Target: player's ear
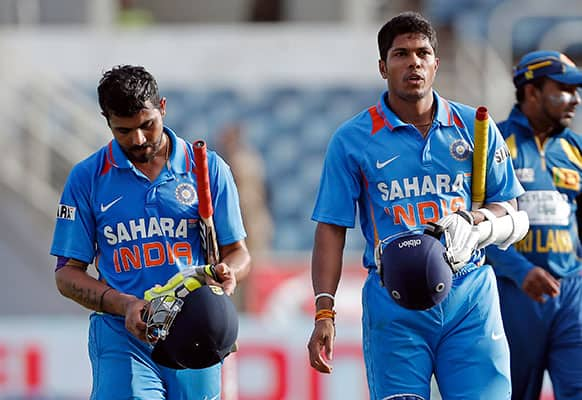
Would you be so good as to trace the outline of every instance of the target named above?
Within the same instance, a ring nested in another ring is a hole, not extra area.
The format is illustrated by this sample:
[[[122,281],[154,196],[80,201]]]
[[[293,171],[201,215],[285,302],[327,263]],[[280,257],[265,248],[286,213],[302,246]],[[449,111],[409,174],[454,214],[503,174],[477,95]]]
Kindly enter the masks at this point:
[[[378,63],[379,63],[379,72],[383,79],[388,79],[386,62],[384,60],[380,59]]]
[[[527,83],[529,84],[525,84],[524,89],[525,98],[528,99],[528,98],[533,100],[536,101],[540,100],[541,96],[541,90],[539,89],[533,84]]]
[[[164,115],[165,117],[166,109],[166,103],[167,99],[164,97],[163,96],[160,100],[159,107],[160,112],[163,118]]]

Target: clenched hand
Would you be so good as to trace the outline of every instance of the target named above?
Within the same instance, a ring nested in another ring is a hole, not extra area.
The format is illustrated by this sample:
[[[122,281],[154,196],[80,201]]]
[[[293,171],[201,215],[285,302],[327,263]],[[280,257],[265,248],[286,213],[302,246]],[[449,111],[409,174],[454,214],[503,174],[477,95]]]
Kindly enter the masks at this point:
[[[522,288],[527,295],[535,301],[542,303],[545,302],[544,294],[551,297],[555,297],[559,295],[560,291],[560,281],[554,277],[547,271],[540,267],[537,266],[528,272],[522,284]]]

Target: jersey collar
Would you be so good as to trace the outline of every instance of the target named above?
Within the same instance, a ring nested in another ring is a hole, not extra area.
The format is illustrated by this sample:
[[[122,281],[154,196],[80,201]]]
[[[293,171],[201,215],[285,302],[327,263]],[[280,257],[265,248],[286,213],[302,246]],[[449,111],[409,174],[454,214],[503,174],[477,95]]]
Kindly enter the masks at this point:
[[[516,103],[512,109],[509,118],[511,121],[523,127],[528,129],[530,131],[532,130],[529,121],[525,115],[520,109],[518,105]]]
[[[386,127],[391,131],[399,127],[409,125],[402,121],[388,106],[386,102],[388,95],[388,91],[385,91],[380,98],[376,106],[376,110],[383,120]],[[454,119],[451,109],[447,100],[439,96],[437,92],[433,89],[433,97],[437,107],[435,115],[435,119],[443,126],[452,126]]]
[[[171,169],[174,173],[183,173],[192,171],[192,160],[189,152],[187,143],[176,135],[170,128],[164,126],[163,130],[167,134],[171,141],[172,145],[172,151],[169,157],[169,162]],[[116,140],[112,139],[107,147],[107,157],[108,161],[113,167],[120,168],[131,168],[132,164],[128,159]]]
[[[523,113],[519,107],[519,105],[515,104],[511,111],[508,119],[513,123],[522,127],[527,134],[531,136],[535,136],[535,134],[526,115]],[[559,131],[551,135],[551,137],[557,137],[569,131],[569,127],[565,127]]]

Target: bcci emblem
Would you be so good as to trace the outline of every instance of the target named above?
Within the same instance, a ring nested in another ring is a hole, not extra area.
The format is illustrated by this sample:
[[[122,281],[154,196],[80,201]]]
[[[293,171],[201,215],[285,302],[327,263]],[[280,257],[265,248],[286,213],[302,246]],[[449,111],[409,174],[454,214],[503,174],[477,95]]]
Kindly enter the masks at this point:
[[[459,161],[464,161],[469,157],[470,151],[468,143],[462,139],[458,139],[453,142],[450,147],[450,152],[453,158]]]
[[[195,189],[192,184],[188,183],[182,183],[177,186],[175,193],[177,200],[181,203],[186,205],[190,205],[194,204],[197,198]]]

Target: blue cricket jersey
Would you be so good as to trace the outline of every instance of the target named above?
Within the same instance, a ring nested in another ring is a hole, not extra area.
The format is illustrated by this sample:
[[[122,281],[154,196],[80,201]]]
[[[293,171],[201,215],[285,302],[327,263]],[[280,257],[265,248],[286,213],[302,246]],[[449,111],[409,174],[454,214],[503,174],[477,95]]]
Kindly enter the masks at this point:
[[[167,164],[153,183],[129,161],[115,140],[75,166],[68,177],[58,208],[51,254],[76,259],[89,264],[94,261],[101,280],[117,290],[142,298],[144,291],[156,284],[163,284],[178,271],[190,266],[206,264],[201,248],[198,224],[198,199],[196,193],[196,168],[191,144],[176,136],[173,131],[165,127],[172,144],[172,151]],[[243,239],[246,235],[242,221],[237,190],[229,166],[214,152],[209,150],[207,154],[216,228],[219,245],[226,245]]]
[[[374,249],[386,239],[404,231],[417,229],[461,208],[471,209],[471,181],[475,109],[465,105],[445,100],[434,91],[436,110],[432,127],[424,139],[415,127],[400,120],[385,103],[389,93],[385,92],[378,103],[350,119],[339,128],[330,141],[323,168],[318,195],[312,217],[314,221],[354,228],[357,208],[359,209],[360,225],[367,244],[362,261],[365,267],[375,267]],[[498,202],[511,200],[524,192],[515,175],[507,148],[494,122],[490,120],[488,136],[488,157],[486,202]],[[468,265],[479,262],[483,253],[477,251]]]
[[[559,278],[573,275],[582,269],[582,250],[577,231],[576,211],[577,205],[575,199],[580,192],[580,178],[582,171],[582,137],[566,127],[559,133],[547,138],[543,144],[536,138],[525,115],[515,105],[508,119],[500,124],[500,128],[506,140],[517,175],[526,192],[518,198],[519,208],[527,212],[530,220],[530,230],[525,238],[504,252],[493,246],[488,247],[487,256],[492,260],[497,275],[510,278],[520,287],[527,273],[535,266],[540,266]]]

